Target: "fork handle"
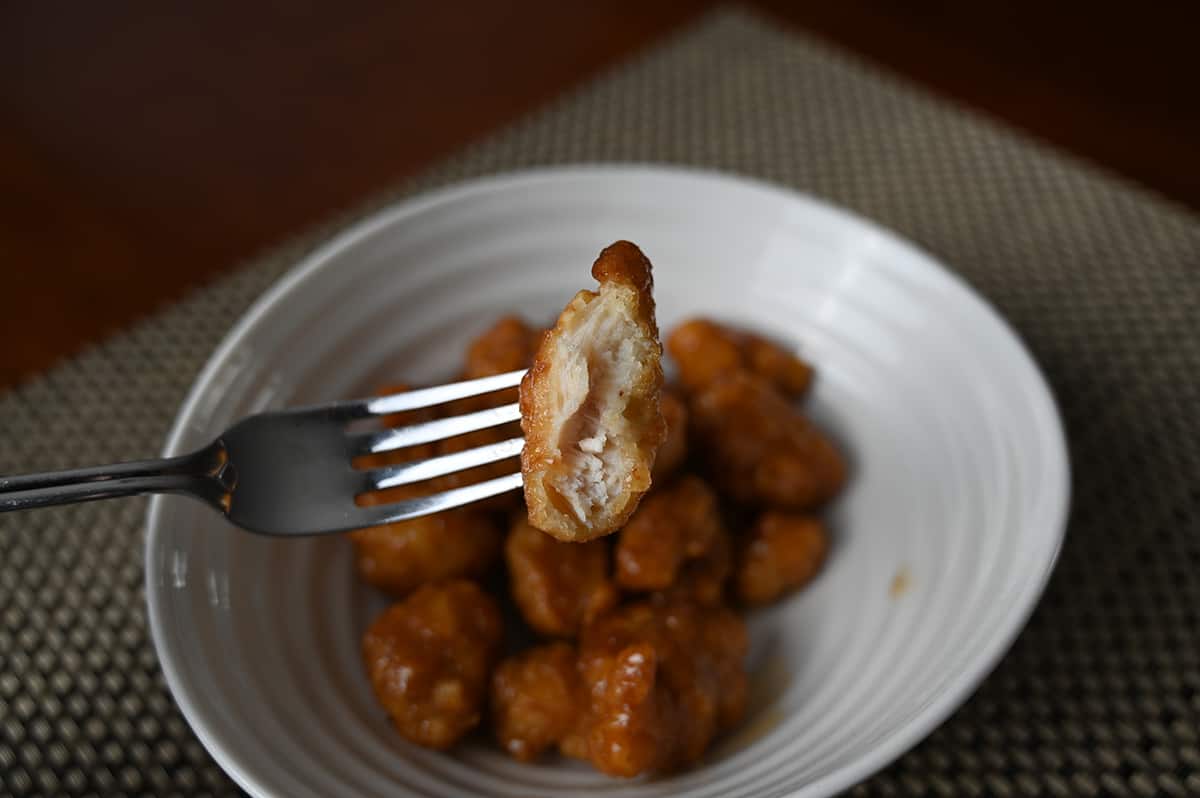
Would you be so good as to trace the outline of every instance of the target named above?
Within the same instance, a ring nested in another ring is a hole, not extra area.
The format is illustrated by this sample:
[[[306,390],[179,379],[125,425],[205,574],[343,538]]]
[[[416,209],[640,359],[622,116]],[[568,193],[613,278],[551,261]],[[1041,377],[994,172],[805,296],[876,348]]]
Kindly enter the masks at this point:
[[[217,443],[190,454],[170,458],[130,462],[0,478],[0,512],[19,510],[150,493],[185,493],[219,506],[232,488],[224,448]]]

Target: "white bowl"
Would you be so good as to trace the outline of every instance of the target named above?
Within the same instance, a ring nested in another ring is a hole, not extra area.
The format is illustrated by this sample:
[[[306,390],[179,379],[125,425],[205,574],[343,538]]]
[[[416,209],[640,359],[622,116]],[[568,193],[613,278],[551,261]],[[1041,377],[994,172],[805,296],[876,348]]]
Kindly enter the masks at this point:
[[[751,617],[751,702],[744,728],[718,744],[703,765],[675,776],[630,782],[612,780],[573,762],[516,763],[488,743],[473,743],[450,755],[419,749],[400,740],[371,695],[359,658],[359,636],[383,601],[353,579],[348,544],[338,539],[278,540],[242,533],[196,502],[156,497],[148,517],[147,592],[153,636],[170,688],[205,747],[243,788],[259,796],[457,795],[826,796],[862,780],[919,741],[968,696],[1011,644],[1041,593],[1060,547],[1068,501],[1069,472],[1061,424],[1046,383],[1016,336],[984,301],[926,254],[866,221],[796,193],[729,176],[649,167],[585,167],[530,172],[473,182],[414,199],[377,214],[308,257],[248,312],[209,361],[178,415],[165,452],[172,455],[205,443],[236,418],[260,409],[358,395],[385,379],[438,380],[452,373],[467,340],[504,311],[548,320],[588,278],[588,268],[601,247],[621,237],[638,242],[654,263],[661,327],[698,313],[738,322],[791,343],[819,369],[811,410],[840,440],[852,459],[853,480],[829,513],[836,540],[829,564],[813,586],[780,605]]]

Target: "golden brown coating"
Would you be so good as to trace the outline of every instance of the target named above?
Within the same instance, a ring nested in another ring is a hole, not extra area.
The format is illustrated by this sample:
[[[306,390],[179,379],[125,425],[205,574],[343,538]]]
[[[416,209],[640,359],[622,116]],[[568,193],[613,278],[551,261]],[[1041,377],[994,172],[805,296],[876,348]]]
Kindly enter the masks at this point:
[[[480,576],[495,562],[501,546],[502,531],[498,523],[477,505],[463,507],[406,521],[353,531],[348,535],[355,547],[355,562],[358,574],[367,583],[400,598],[426,583],[455,577]],[[409,485],[362,497],[362,504],[393,502],[428,494],[429,487]]]
[[[374,693],[403,737],[421,746],[438,749],[448,748],[479,723],[484,702],[487,698],[490,672],[498,657],[502,634],[502,618],[494,600],[473,583],[463,579],[423,586],[405,600],[390,607],[375,620],[364,636],[362,652]]]
[[[667,347],[679,368],[681,382],[689,392],[700,391],[717,380],[739,371],[746,371],[767,379],[779,390],[789,397],[797,397],[806,392],[812,381],[813,372],[810,366],[792,353],[765,338],[736,330],[706,319],[692,319],[677,326],[667,340]]]
[[[693,396],[691,404],[691,428],[704,452],[712,482],[719,489],[741,503],[804,511],[818,506],[836,494],[845,482],[847,469],[843,458],[831,441],[765,380],[741,371],[718,380]]]
[[[828,553],[829,541],[825,528],[819,519],[806,515],[769,511],[762,516],[740,542],[735,584],[738,597],[743,603],[753,606],[770,603],[807,584],[816,576]]]
[[[744,622],[728,609],[704,609],[692,603],[656,604],[644,602],[624,606],[586,627],[580,643],[580,672],[591,698],[587,737],[589,758],[598,769],[611,775],[629,777],[648,772],[673,770],[698,760],[717,733],[736,723],[743,713],[746,697],[746,679],[743,662],[748,645]]]
[[[664,389],[661,394],[660,406],[666,426],[666,435],[658,451],[652,472],[652,482],[656,485],[662,485],[686,460],[688,452],[688,413],[686,403],[672,391]]]
[[[505,751],[520,761],[531,761],[569,736],[586,713],[588,700],[577,670],[577,656],[573,646],[563,642],[554,642],[532,648],[503,660],[492,677],[491,707],[492,719],[496,737]]]
[[[582,543],[569,543],[557,540],[534,528],[523,515],[517,515],[504,546],[512,596],[524,619],[534,630],[548,636],[575,636],[583,625],[615,606],[620,596],[610,577],[608,543],[601,540]]]
[[[616,550],[616,581],[624,589],[638,591],[664,590],[675,582],[685,561],[705,557],[713,549],[722,533],[720,511],[715,494],[699,477],[688,474],[664,489],[657,489],[648,496],[618,535]]]
[[[592,274],[600,283],[599,292],[581,290],[566,307],[552,330],[542,338],[532,367],[520,386],[522,425],[526,441],[522,456],[525,496],[531,524],[565,541],[586,541],[617,530],[626,521],[651,483],[653,463],[666,431],[660,408],[660,393],[663,379],[650,263],[635,245],[621,240],[605,249],[593,265]]]

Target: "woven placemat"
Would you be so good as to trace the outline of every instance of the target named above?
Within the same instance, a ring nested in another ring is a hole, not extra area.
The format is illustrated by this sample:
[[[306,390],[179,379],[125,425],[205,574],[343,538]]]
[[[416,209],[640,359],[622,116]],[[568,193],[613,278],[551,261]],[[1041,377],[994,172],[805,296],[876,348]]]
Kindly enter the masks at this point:
[[[1064,409],[1075,473],[1073,518],[1065,550],[1046,597],[1013,650],[967,705],[915,750],[852,793],[858,795],[1200,795],[1200,269],[1200,222],[1162,200],[946,105],[849,57],[737,10],[724,10],[371,205],[450,181],[530,165],[606,160],[663,161],[716,167],[778,181],[854,209],[919,242],[958,270],[1012,321],[1042,364]],[[6,795],[236,794],[236,788],[205,753],[174,706],[156,662],[142,604],[142,499],[0,517],[0,792]],[[157,452],[179,401],[212,348],[249,302],[336,224],[266,257],[0,399],[0,473],[109,461]]]

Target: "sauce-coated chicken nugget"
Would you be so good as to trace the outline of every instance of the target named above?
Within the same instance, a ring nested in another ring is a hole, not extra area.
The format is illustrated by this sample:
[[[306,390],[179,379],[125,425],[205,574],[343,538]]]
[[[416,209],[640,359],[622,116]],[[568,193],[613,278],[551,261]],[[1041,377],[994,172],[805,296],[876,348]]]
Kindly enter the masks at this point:
[[[687,474],[674,484],[662,489],[657,489],[648,496],[618,535],[616,551],[616,581],[623,589],[645,591],[664,590],[675,582],[685,561],[705,557],[715,547],[722,532],[720,512],[716,497],[701,478]]]
[[[521,385],[522,426],[526,441],[522,456],[525,496],[531,524],[565,541],[584,541],[615,531],[626,521],[651,483],[652,466],[666,430],[659,403],[662,383],[661,351],[655,317],[650,263],[635,245],[621,240],[605,249],[593,265],[592,274],[600,283],[599,292],[581,290],[565,308],[553,330],[542,339],[532,367]]]
[[[456,577],[481,577],[497,558],[503,534],[499,524],[475,504],[405,521],[354,531],[348,534],[355,547],[355,563],[358,574],[366,583],[401,598],[425,583]],[[363,504],[398,501],[429,494],[429,486],[410,485],[363,497]]]
[[[766,381],[743,372],[738,372],[715,382],[691,398],[691,427],[703,449],[714,486],[740,502],[794,510],[811,509],[828,500],[840,490],[846,478],[846,463],[834,444]]]
[[[612,775],[629,777],[648,772],[673,770],[698,760],[717,733],[739,721],[745,706],[746,680],[743,662],[748,645],[744,622],[728,609],[705,609],[690,603],[659,605],[646,602],[623,606],[586,627],[580,643],[580,672],[591,698],[587,737],[589,758],[598,769]]]
[[[738,371],[746,371],[767,379],[779,390],[789,397],[798,397],[807,391],[813,376],[812,368],[797,356],[769,340],[753,334],[742,332],[706,319],[692,319],[677,326],[667,340],[667,347],[679,368],[681,382],[690,392],[699,391],[721,378],[726,377]]]
[[[495,734],[503,749],[519,761],[531,761],[547,750],[558,745],[571,734],[587,711],[588,698],[578,674],[576,652],[572,645],[560,641],[534,647],[503,660],[492,677],[491,710]]]
[[[498,657],[502,634],[501,616],[495,601],[471,581],[454,580],[422,587],[405,600],[387,609],[370,627],[363,638],[363,657],[374,692],[402,736],[419,745],[437,749],[448,748],[478,724],[487,695],[491,669]]]
[[[735,577],[736,594],[743,603],[754,606],[770,603],[807,584],[816,576],[828,553],[829,541],[824,525],[814,516],[769,511],[763,515],[740,541],[738,561]]]
[[[557,540],[536,529],[522,516],[517,516],[505,543],[505,558],[508,566],[511,593],[526,622],[536,631],[549,636],[575,636],[583,625],[615,606],[620,596],[610,577],[608,543],[600,540],[583,543],[569,543]]]

